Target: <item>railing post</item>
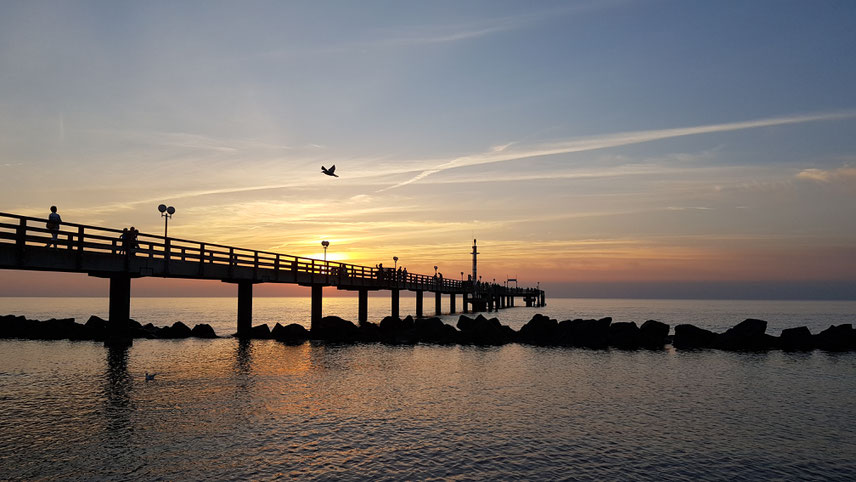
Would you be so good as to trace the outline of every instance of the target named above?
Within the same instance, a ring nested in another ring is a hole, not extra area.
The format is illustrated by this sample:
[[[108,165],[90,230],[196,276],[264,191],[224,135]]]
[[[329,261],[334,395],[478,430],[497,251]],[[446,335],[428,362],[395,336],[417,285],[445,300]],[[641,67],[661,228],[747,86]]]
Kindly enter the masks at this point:
[[[199,252],[199,257],[198,276],[202,276],[204,272],[205,250],[205,245],[204,243],[200,243]]]
[[[232,277],[234,272],[234,265],[235,261],[234,256],[234,248],[230,247],[229,250],[229,258],[228,273],[229,277]]]
[[[280,254],[277,253],[275,256],[274,269],[274,270],[278,275],[278,273],[280,266]]]
[[[171,242],[170,238],[165,238],[164,245],[164,273],[167,274],[169,273],[169,265],[171,254]]]
[[[16,236],[16,254],[17,260],[19,264],[23,262],[23,258],[26,242],[26,238],[27,222],[26,218],[21,218],[17,229]]]

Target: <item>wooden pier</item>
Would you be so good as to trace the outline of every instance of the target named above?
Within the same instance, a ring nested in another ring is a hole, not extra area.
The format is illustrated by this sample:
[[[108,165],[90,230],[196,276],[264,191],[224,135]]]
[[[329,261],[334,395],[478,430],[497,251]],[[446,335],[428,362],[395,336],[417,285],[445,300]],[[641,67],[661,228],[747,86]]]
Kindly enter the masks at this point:
[[[449,295],[450,313],[456,313],[456,297],[460,294],[462,313],[497,310],[515,306],[515,299],[522,299],[526,306],[542,306],[546,303],[544,290],[529,288],[511,288],[497,284],[447,279],[435,276],[401,272],[388,268],[384,269],[221,245],[141,233],[137,237],[134,249],[127,253],[122,238],[123,230],[70,223],[61,223],[56,246],[46,247],[52,239],[52,232],[46,228],[47,219],[0,213],[0,269],[10,269],[81,273],[109,279],[109,328],[119,336],[126,330],[130,314],[131,279],[143,277],[154,277],[217,280],[237,285],[237,331],[239,335],[248,334],[252,327],[252,303],[253,285],[260,283],[288,283],[311,287],[311,328],[322,319],[322,287],[329,286],[358,293],[358,315],[360,323],[367,321],[368,291],[389,290],[391,295],[390,316],[399,317],[399,297],[402,290],[415,292],[417,317],[424,316],[424,293],[434,293],[436,315],[440,315],[442,295]]]

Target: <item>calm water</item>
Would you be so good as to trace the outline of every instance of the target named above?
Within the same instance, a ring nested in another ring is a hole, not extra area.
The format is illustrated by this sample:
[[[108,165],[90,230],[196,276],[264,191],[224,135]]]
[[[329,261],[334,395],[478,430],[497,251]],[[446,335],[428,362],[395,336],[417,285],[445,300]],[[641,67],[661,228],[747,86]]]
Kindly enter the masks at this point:
[[[294,347],[267,340],[244,343],[226,338],[215,340],[137,340],[130,349],[111,351],[97,343],[0,340],[0,479],[270,479],[286,476],[328,479],[841,479],[856,479],[856,407],[856,354],[727,353],[716,351],[635,351],[541,348],[518,345],[486,348],[470,347],[305,344]],[[541,310],[521,308],[499,312],[501,321],[517,328],[539,310],[559,319],[612,315],[616,320],[686,322],[721,330],[749,316],[770,320],[770,332],[803,324],[813,328],[854,321],[856,303],[593,300],[552,300]],[[221,335],[234,331],[234,299],[133,299],[132,315],[142,323],[210,322]],[[36,317],[105,315],[108,304],[102,299],[0,299],[0,313],[16,313]],[[255,299],[256,322],[306,322],[308,299]],[[325,312],[355,319],[356,299],[325,299]],[[388,299],[370,299],[371,318],[386,315]],[[146,371],[159,373],[153,382],[143,379]]]

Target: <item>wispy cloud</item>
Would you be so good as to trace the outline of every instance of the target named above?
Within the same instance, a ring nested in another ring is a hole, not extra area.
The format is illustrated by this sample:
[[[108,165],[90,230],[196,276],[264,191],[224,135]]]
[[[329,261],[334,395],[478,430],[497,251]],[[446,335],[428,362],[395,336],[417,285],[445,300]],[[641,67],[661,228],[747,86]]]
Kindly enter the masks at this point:
[[[424,169],[416,175],[406,180],[380,190],[380,192],[398,188],[421,180],[434,174],[450,169],[561,154],[590,151],[679,137],[725,132],[802,123],[848,119],[856,117],[856,112],[847,112],[812,114],[770,118],[728,123],[666,129],[628,132],[572,139],[566,141],[523,146],[519,149],[507,148],[499,150],[494,149],[481,153],[456,158]]]
[[[797,179],[814,181],[824,183],[830,183],[840,181],[856,181],[856,168],[848,167],[843,167],[836,169],[829,170],[817,169],[804,169],[796,175]]]

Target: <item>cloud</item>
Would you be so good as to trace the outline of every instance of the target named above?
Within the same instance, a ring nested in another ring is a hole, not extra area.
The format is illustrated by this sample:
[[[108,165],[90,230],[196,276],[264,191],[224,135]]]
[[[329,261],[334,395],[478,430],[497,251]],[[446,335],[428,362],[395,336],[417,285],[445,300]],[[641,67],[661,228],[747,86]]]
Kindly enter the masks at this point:
[[[500,150],[494,148],[489,151],[456,158],[424,169],[418,174],[406,180],[382,189],[378,192],[394,189],[419,181],[434,174],[450,169],[561,154],[590,151],[686,136],[716,133],[802,123],[848,119],[856,117],[856,112],[839,112],[779,117],[728,123],[666,129],[627,132],[573,139],[560,142],[537,144],[514,149],[510,145]]]
[[[844,167],[830,170],[814,169],[804,169],[796,175],[796,178],[802,180],[807,180],[824,183],[856,181],[856,168],[848,167]]]

